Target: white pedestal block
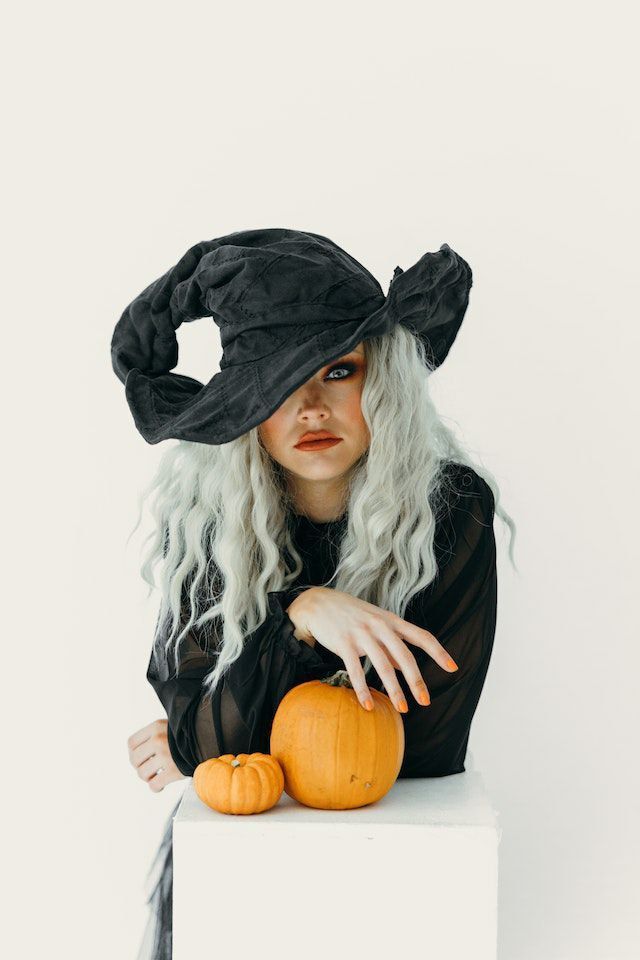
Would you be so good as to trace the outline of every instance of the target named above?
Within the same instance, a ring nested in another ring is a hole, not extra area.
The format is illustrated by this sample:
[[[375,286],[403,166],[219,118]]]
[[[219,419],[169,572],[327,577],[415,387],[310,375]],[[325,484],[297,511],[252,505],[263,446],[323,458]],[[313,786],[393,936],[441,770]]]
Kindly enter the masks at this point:
[[[174,820],[173,960],[257,960],[264,957],[279,960],[343,960],[389,960],[400,955],[445,960],[496,960],[498,848],[501,833],[479,771],[468,771],[442,778],[402,779],[377,804],[346,811],[320,811],[300,805],[284,794],[273,809],[249,817],[219,814],[201,803],[189,781]]]

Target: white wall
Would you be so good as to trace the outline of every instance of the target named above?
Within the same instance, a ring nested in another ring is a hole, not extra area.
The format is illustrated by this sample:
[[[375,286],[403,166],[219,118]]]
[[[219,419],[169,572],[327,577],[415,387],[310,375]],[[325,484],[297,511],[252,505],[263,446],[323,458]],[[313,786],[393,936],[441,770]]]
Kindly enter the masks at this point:
[[[638,141],[634,97],[637,24],[632,3],[340,3],[273,3],[39,3],[14,9],[4,62],[8,105],[4,217],[4,557],[10,584],[5,603],[4,749],[7,775],[4,855],[13,903],[4,928],[14,956],[42,956],[54,941],[68,958],[134,957],[146,914],[141,886],[161,829],[181,785],[154,796],[128,765],[128,734],[164,713],[144,677],[157,605],[138,576],[140,538],[124,543],[136,519],[136,500],[166,445],[148,446],[136,432],[108,354],[112,329],[126,304],[197,241],[256,226],[290,226],[327,234],[372,269],[386,291],[396,263],[406,268],[445,240],[471,263],[475,277],[470,309],[450,356],[431,382],[441,410],[499,480],[506,507],[519,524],[517,576],[508,565],[506,529],[496,526],[500,551],[498,630],[490,671],[472,731],[472,750],[501,815],[500,960],[615,960],[637,956],[639,936],[631,914],[638,901],[637,628]],[[179,370],[206,379],[216,370],[220,346],[211,320],[181,328]]]

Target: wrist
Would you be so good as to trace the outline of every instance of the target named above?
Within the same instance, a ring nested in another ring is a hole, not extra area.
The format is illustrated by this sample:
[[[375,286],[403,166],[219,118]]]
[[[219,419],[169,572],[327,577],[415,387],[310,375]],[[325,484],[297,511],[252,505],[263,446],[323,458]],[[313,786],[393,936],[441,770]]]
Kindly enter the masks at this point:
[[[289,617],[294,626],[294,637],[305,642],[311,647],[315,646],[316,641],[306,625],[305,618],[305,612],[308,608],[308,597],[312,592],[314,588],[308,588],[299,593],[285,611]]]

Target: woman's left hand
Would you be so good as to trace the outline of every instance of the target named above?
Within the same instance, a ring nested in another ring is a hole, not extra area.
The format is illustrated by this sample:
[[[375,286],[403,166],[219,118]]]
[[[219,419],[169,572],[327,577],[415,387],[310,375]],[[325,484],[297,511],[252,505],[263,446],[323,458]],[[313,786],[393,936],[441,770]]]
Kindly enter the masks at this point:
[[[167,719],[158,719],[132,734],[127,741],[130,762],[140,778],[147,782],[152,792],[160,792],[170,782],[186,778],[176,766],[169,749],[167,731],[168,723]]]

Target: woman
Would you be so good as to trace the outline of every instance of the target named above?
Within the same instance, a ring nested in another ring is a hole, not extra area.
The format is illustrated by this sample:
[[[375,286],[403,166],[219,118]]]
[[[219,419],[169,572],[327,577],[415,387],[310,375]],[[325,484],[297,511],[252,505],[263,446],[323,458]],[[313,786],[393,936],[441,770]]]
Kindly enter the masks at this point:
[[[155,532],[141,574],[154,587],[153,565],[160,563],[160,614],[147,675],[168,715],[135,732],[128,740],[130,762],[155,793],[168,783],[192,775],[198,763],[223,753],[268,752],[271,723],[280,700],[294,685],[346,668],[363,709],[371,709],[370,686],[386,693],[403,716],[406,749],[399,777],[445,776],[463,771],[470,728],[490,661],[495,628],[497,597],[494,512],[511,527],[511,558],[515,524],[501,507],[494,477],[475,466],[437,414],[429,395],[427,374],[438,364],[418,328],[397,320],[379,335],[366,335],[347,352],[318,368],[252,428],[220,444],[184,440],[166,451],[152,485]],[[172,822],[176,807],[171,813],[151,871],[156,870],[148,927],[139,957],[171,957]],[[305,445],[305,435],[330,432],[333,442]],[[424,331],[443,314],[426,309]],[[457,330],[462,316],[447,311],[448,323]],[[451,271],[443,271],[436,283],[451,286]],[[417,283],[415,275],[405,293],[413,303]],[[431,270],[430,304],[438,302]],[[139,429],[146,426],[138,408],[133,412]]]

